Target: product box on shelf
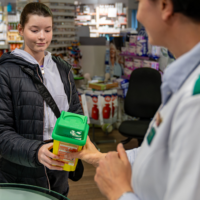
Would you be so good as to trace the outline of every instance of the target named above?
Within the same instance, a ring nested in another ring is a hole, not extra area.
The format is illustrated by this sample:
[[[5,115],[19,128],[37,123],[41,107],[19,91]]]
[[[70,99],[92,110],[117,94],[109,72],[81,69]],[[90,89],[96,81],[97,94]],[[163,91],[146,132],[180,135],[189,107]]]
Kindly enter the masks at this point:
[[[138,55],[137,54],[137,47],[135,46],[130,46],[128,49],[128,54],[134,56]]]
[[[98,90],[106,90],[118,87],[118,83],[114,82],[115,83],[89,83],[89,88],[95,89]]]
[[[132,46],[137,46],[137,37],[139,36],[135,35],[131,35],[129,39],[129,45]]]
[[[143,60],[135,59],[134,60],[133,64],[134,68],[139,68],[143,67]]]
[[[128,47],[122,47],[121,50],[121,54],[125,55],[128,54]]]
[[[161,47],[156,46],[152,46],[151,51],[150,57],[154,59],[154,60],[158,60],[160,57],[161,51]]]
[[[143,67],[153,68],[154,69],[159,70],[159,63],[158,62],[148,61],[144,60],[146,61],[143,61]]]
[[[127,68],[125,68],[124,70],[124,74],[129,80],[131,75],[132,73],[134,71]]]
[[[134,60],[132,59],[134,58],[130,57],[125,56],[124,58],[126,62],[131,61],[132,62]]]
[[[137,55],[140,56],[146,57],[148,52],[147,38],[146,40],[145,36],[138,36],[137,39]]]
[[[126,61],[125,63],[125,67],[128,68],[128,69],[133,71],[135,69],[134,64],[134,62],[130,61]]]

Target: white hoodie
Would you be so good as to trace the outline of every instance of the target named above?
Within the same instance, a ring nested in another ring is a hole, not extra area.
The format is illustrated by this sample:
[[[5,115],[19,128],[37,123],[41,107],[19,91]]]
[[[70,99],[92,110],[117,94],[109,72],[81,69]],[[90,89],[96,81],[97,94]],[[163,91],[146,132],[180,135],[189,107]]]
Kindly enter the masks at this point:
[[[46,87],[49,91],[56,103],[60,111],[68,111],[69,107],[68,99],[66,94],[64,90],[64,86],[61,80],[61,78],[56,64],[52,59],[51,53],[49,52],[45,52],[45,56],[43,65],[44,73],[43,78],[43,82]],[[47,140],[52,139],[52,133],[57,119],[56,117],[49,106],[44,101],[44,127],[43,140]],[[15,50],[10,53],[14,55],[22,58],[28,62],[32,63],[33,64],[39,64],[30,54],[23,50],[19,49],[16,48]]]

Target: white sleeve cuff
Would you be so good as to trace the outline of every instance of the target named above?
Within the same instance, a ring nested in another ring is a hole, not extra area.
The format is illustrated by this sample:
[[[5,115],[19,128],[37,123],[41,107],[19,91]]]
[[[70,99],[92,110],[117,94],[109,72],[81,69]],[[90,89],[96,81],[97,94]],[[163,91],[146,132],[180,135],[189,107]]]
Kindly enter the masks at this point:
[[[118,200],[141,200],[133,193],[131,192],[127,192],[123,194]]]
[[[131,149],[133,150],[128,150],[126,151],[128,159],[132,167],[133,165],[135,160],[140,149],[140,146],[139,148]]]

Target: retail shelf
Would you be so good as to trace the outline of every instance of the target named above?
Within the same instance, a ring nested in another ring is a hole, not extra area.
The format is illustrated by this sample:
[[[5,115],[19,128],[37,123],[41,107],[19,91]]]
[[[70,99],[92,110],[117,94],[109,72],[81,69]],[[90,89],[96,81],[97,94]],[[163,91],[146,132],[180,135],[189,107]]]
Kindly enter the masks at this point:
[[[60,9],[64,10],[62,9],[67,10],[75,10],[75,7],[73,6],[60,6],[48,5],[50,4],[46,5],[51,9]],[[47,4],[46,2],[45,4]]]
[[[112,22],[114,23],[101,23],[100,21],[99,25],[114,25],[116,23]],[[122,25],[127,25],[127,23],[119,23]]]
[[[114,22],[111,23],[101,22],[100,21],[99,25],[114,25]]]
[[[53,51],[50,53],[55,54],[62,54],[67,52],[64,50],[62,51]]]
[[[58,32],[54,31],[53,34],[54,35],[75,35],[75,31],[56,31]]]
[[[8,41],[8,43],[24,43],[23,39],[22,41],[10,41],[12,40]]]
[[[84,15],[88,16],[87,15],[91,16],[95,16],[97,14],[95,13],[78,13],[78,16],[84,16],[82,15],[86,16]]]
[[[75,28],[75,26],[73,25],[67,25],[63,24],[65,25],[56,25],[53,27],[58,28]]]
[[[0,33],[6,33],[8,31],[4,31],[0,30]]]
[[[94,26],[98,24],[96,23],[90,23],[84,22],[86,23],[82,22],[84,23],[75,23],[78,25],[82,25],[86,26],[89,25],[93,25]]]
[[[74,22],[74,19],[53,19],[53,22],[64,22],[62,23],[67,22]]]
[[[8,39],[4,38],[0,38],[0,41],[6,41]]]
[[[53,48],[66,47],[70,45],[68,44],[50,44],[48,48]],[[72,41],[76,39],[74,38],[74,39],[69,40],[67,41]]]
[[[80,22],[78,23],[90,23],[91,20],[86,20],[74,18],[76,19],[73,20],[78,21]]]
[[[52,12],[53,14],[53,16],[71,16],[75,17],[75,13],[59,12]]]
[[[131,57],[136,59],[145,60],[149,60],[149,57],[145,57],[133,55],[124,54],[120,54],[121,56],[126,57]]]
[[[113,31],[109,31],[105,30],[106,31],[100,30],[97,32],[100,34],[119,34],[120,32],[120,30]]]
[[[69,45],[67,44],[50,44],[48,48],[53,48],[66,47]]]
[[[8,30],[8,32],[20,32],[17,30]]]
[[[67,37],[69,38],[60,39],[62,38],[53,38],[53,40],[60,41],[71,41],[75,40],[75,37],[70,37],[72,38]]]
[[[99,33],[99,31],[97,30],[90,30],[90,33]]]
[[[58,2],[58,0],[41,0],[39,1],[42,3],[67,3],[65,4],[69,3],[74,4],[74,0],[59,0],[60,1]]]
[[[103,16],[108,16],[108,14],[106,13],[101,13],[98,15]],[[117,16],[126,16],[126,14],[124,13],[120,13],[122,14],[117,14]]]
[[[9,49],[9,45],[5,44],[7,45],[0,45],[0,49]]]

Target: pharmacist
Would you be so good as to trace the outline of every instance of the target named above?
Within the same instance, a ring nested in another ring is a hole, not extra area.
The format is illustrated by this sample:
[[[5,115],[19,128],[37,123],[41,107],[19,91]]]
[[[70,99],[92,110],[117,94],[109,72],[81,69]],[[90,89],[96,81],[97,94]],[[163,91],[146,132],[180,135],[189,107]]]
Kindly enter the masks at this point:
[[[95,180],[101,192],[110,200],[200,200],[200,0],[140,0],[137,18],[146,28],[151,44],[166,47],[174,54],[177,60],[167,67],[163,79],[163,83],[161,87],[162,97],[162,104],[155,117],[150,125],[142,145],[140,149],[125,151],[121,144],[118,145],[117,152],[113,152],[106,154],[99,153],[89,139],[82,152],[69,155],[70,156],[78,157],[96,166],[97,166]]]

